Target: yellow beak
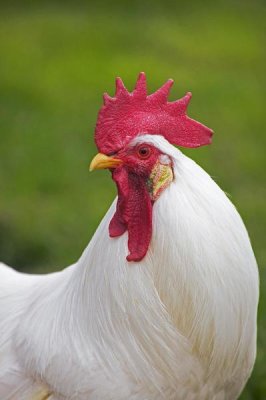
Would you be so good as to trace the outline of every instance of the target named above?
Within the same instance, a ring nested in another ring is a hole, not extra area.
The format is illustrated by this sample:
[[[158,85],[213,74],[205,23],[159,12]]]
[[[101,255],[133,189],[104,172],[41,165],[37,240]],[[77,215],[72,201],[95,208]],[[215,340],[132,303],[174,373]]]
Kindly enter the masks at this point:
[[[92,160],[90,164],[89,170],[92,171],[96,169],[102,169],[115,168],[122,164],[122,160],[110,157],[105,155],[101,153],[98,153]]]

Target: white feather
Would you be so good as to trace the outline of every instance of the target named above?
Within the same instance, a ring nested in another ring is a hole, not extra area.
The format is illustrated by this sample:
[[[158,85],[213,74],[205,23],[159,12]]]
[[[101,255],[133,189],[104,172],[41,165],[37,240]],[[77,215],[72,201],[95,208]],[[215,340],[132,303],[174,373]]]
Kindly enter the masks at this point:
[[[33,385],[43,385],[54,399],[103,400],[192,400],[197,399],[232,400],[237,398],[252,371],[256,350],[256,317],[258,297],[258,275],[256,263],[247,233],[239,214],[226,196],[211,178],[197,165],[159,135],[141,135],[134,142],[150,142],[173,160],[175,179],[156,202],[153,211],[153,236],[147,256],[139,263],[127,263],[127,234],[115,239],[109,238],[108,225],[115,209],[116,199],[110,208],[78,262],[61,272],[40,277],[20,274],[0,265],[0,369],[5,372],[0,374],[0,396],[6,381],[12,382],[12,370],[17,367],[20,377],[12,390],[29,378]]]

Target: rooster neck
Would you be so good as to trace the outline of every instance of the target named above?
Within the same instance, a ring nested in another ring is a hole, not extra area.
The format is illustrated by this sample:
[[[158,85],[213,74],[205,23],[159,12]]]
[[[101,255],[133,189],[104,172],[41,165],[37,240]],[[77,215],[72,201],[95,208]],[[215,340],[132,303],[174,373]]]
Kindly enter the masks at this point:
[[[79,261],[79,282],[84,291],[80,292],[87,306],[85,318],[90,331],[90,336],[102,360],[108,361],[106,356],[112,347],[116,361],[124,357],[136,377],[159,379],[161,368],[170,376],[176,376],[176,371],[180,366],[183,351],[190,354],[206,366],[206,374],[223,374],[226,368],[228,375],[234,374],[238,363],[250,363],[246,350],[241,353],[240,348],[246,349],[254,340],[254,332],[248,329],[244,331],[243,326],[253,326],[257,315],[246,311],[256,309],[257,297],[257,273],[256,264],[246,231],[239,215],[224,193],[204,171],[188,158],[181,156],[175,163],[175,181],[168,187],[154,206],[154,229],[149,251],[141,262],[129,264],[126,260],[127,248],[127,233],[118,238],[111,239],[108,235],[108,225],[115,208],[115,202],[111,207],[99,227],[91,242]],[[169,359],[179,359],[179,364],[169,365]],[[157,352],[162,346],[166,349],[165,354]],[[156,367],[148,373],[150,362]],[[143,359],[143,351],[147,354],[146,365]],[[100,351],[97,344],[99,340],[103,344]],[[135,346],[143,349],[139,354]]]
[[[174,181],[154,204],[152,239],[148,253],[141,262],[132,263],[126,262],[127,248],[127,233],[117,238],[109,238],[108,227],[115,210],[116,200],[110,208],[78,263],[55,277],[52,286],[48,281],[41,291],[36,287],[36,299],[32,303],[19,335],[19,347],[24,359],[30,353],[29,369],[38,371],[39,376],[45,376],[50,386],[64,388],[65,393],[72,393],[73,387],[82,388],[83,393],[90,393],[92,387],[101,392],[102,384],[107,378],[116,387],[129,388],[137,382],[151,391],[139,398],[165,398],[157,394],[168,388],[174,392],[179,387],[189,391],[192,384],[198,394],[206,381],[210,391],[232,380],[237,383],[236,388],[227,393],[227,398],[234,398],[247,378],[254,361],[256,312],[258,292],[258,282],[256,264],[245,228],[237,212],[225,195],[203,170],[183,155],[175,162]],[[130,393],[124,391],[120,398],[130,398]],[[70,371],[75,371],[70,380],[65,379]],[[42,314],[42,324],[34,317]],[[28,342],[28,335],[33,339]]]

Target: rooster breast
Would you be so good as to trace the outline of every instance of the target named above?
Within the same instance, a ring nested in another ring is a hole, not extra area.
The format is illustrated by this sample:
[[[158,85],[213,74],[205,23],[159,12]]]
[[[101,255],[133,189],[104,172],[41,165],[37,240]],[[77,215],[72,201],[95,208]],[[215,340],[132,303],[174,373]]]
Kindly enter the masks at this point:
[[[79,326],[89,344],[90,354],[94,355],[94,379],[86,382],[92,399],[165,399],[169,400],[214,399],[236,399],[250,374],[254,363],[256,348],[256,314],[258,298],[258,275],[256,263],[245,227],[237,211],[227,197],[211,178],[197,164],[172,147],[168,154],[174,159],[174,181],[165,191],[154,205],[153,237],[147,256],[140,262],[130,264],[125,261],[127,253],[127,234],[111,240],[108,234],[108,227],[116,206],[116,200],[106,215],[79,261],[72,280],[72,286],[79,295],[79,304],[85,307],[77,307],[75,313]]]
[[[153,221],[153,236],[148,253],[142,261],[131,264],[126,261],[127,249],[127,233],[118,238],[109,238],[108,226],[115,210],[116,200],[107,213],[77,264],[56,275],[25,286],[27,308],[23,307],[23,316],[12,335],[15,339],[15,356],[33,382],[39,381],[60,399],[95,400],[157,400],[236,399],[249,376],[254,363],[256,348],[256,315],[258,296],[258,276],[256,263],[246,230],[238,213],[227,197],[210,177],[200,167],[164,141],[154,139],[159,146],[174,159],[174,181],[154,204]]]

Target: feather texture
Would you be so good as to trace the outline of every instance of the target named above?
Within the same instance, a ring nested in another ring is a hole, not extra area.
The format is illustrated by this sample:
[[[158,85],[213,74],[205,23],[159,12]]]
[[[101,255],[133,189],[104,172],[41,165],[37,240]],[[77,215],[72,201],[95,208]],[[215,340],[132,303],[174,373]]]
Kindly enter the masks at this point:
[[[237,398],[251,373],[256,354],[256,314],[258,298],[258,275],[256,263],[247,233],[239,214],[226,196],[205,171],[158,135],[141,135],[133,141],[151,143],[172,159],[174,164],[174,180],[154,204],[153,221],[153,235],[148,253],[142,261],[131,264],[126,261],[127,249],[127,232],[117,238],[109,238],[108,227],[116,206],[115,200],[78,262],[61,272],[43,276],[30,276],[18,273],[4,266],[0,265],[0,371],[0,397],[5,399],[5,385],[10,385],[10,390],[18,391],[28,379],[34,389],[37,384],[54,400],[197,400],[232,400]],[[20,376],[13,381],[12,373]],[[17,400],[24,397],[13,397]]]

